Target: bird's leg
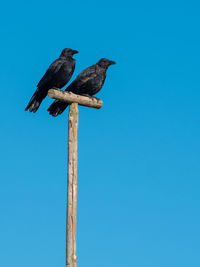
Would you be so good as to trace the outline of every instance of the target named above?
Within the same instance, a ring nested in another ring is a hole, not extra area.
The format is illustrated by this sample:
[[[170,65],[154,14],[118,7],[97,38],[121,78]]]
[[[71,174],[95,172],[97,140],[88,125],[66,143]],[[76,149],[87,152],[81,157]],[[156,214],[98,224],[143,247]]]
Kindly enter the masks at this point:
[[[81,94],[82,96],[86,96],[87,97],[92,98],[92,96],[88,94]]]

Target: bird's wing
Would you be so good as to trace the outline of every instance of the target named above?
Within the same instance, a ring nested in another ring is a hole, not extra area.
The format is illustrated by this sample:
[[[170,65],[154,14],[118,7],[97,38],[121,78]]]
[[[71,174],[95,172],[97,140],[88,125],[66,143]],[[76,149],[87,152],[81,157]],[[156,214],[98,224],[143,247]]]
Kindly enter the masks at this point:
[[[63,59],[59,58],[57,59],[51,64],[42,78],[37,85],[37,87],[42,87],[44,86],[53,80],[55,76],[58,72],[65,61]]]
[[[77,88],[75,89],[77,90],[89,81],[96,77],[97,75],[96,70],[96,66],[94,65],[92,66],[87,68],[80,73],[72,83],[69,87],[69,90]]]

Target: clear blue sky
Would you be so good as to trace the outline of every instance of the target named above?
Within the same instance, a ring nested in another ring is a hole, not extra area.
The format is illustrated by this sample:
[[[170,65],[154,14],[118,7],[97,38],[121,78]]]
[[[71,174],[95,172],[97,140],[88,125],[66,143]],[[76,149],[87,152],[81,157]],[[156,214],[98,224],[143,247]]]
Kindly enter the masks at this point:
[[[116,1],[112,0],[92,1],[20,1],[2,2],[0,13],[1,34],[0,53],[1,57],[0,74],[1,87],[0,176],[0,266],[5,267],[17,266],[24,267],[65,266],[65,231],[67,144],[67,112],[57,118],[50,117],[46,110],[52,100],[46,98],[36,115],[23,111],[36,87],[37,83],[49,65],[60,53],[62,48],[69,47],[79,50],[80,54],[76,55],[77,63],[73,78],[83,69],[93,64],[103,56],[119,63],[109,69],[105,86],[98,95],[104,102],[103,109],[97,110],[80,107],[78,183],[78,267],[120,267],[125,266],[136,267],[200,267],[199,251],[200,247],[200,122],[200,22],[198,1]]]

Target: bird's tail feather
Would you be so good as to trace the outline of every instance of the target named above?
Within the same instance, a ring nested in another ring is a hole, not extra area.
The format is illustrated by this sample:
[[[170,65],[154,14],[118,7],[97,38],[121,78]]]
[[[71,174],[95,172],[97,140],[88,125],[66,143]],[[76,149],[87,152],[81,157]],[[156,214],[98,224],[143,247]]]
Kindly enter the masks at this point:
[[[68,106],[68,104],[60,101],[59,100],[55,100],[49,107],[47,111],[49,111],[49,114],[53,116],[54,117],[58,116],[59,115],[64,112],[64,111]]]
[[[25,107],[25,111],[29,110],[31,112],[35,113],[38,109],[43,99],[38,98],[37,95],[38,94],[34,94],[28,104],[26,108]]]

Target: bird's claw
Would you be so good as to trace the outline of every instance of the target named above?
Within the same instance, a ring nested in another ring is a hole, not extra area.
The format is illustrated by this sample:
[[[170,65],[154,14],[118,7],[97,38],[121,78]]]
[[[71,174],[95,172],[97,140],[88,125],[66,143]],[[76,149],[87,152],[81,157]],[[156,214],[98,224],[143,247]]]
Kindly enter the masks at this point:
[[[97,103],[98,102],[101,100],[95,96],[91,97],[94,99],[96,99]]]
[[[92,100],[94,100],[94,99],[98,102],[101,100],[95,96],[92,96],[88,94],[83,94],[81,95],[89,98]]]
[[[60,88],[56,87],[52,87],[52,89],[57,90],[62,90]]]

